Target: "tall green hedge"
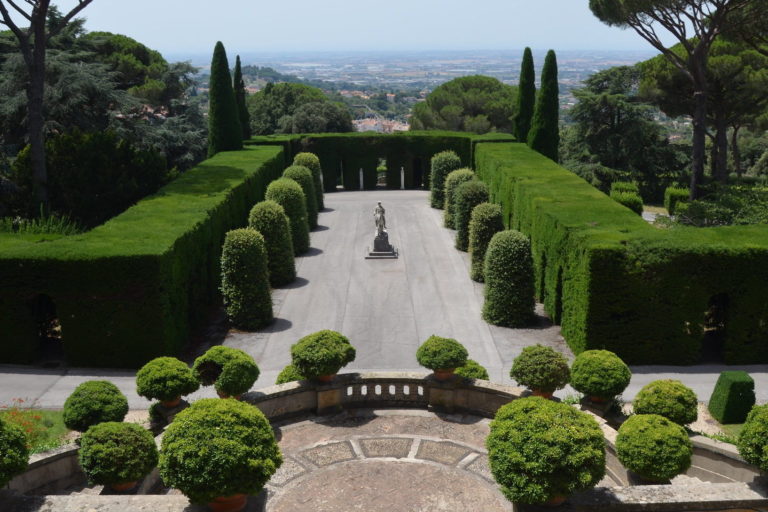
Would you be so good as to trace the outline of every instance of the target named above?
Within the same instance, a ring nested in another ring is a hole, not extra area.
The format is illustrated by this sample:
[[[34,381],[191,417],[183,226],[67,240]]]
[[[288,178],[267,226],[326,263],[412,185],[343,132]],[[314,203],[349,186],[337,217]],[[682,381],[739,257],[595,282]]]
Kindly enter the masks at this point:
[[[477,178],[472,169],[464,168],[450,172],[445,180],[444,191],[444,227],[452,229],[456,229],[454,212],[455,206],[455,190],[463,183]]]
[[[535,107],[536,94],[534,65],[531,48],[526,47],[523,56],[519,81],[517,113],[515,120],[515,135],[518,141],[527,142]]]
[[[535,108],[530,130],[528,134],[528,146],[553,160],[558,161],[559,135],[559,96],[558,71],[556,53],[550,49],[546,56],[541,77],[541,87],[537,95]]]
[[[637,214],[642,216],[643,208],[643,201],[639,194],[635,192],[618,189],[613,189],[610,193],[610,198],[622,205],[628,208]]]
[[[489,192],[486,184],[476,180],[472,180],[463,183],[458,186],[455,193],[455,204],[454,208],[456,233],[456,237],[455,244],[456,248],[462,251],[467,251],[469,243],[469,224],[472,210],[478,205],[489,200]]]
[[[492,324],[513,327],[521,327],[530,323],[534,314],[534,290],[530,243],[527,237],[518,231],[506,230],[493,235],[487,249],[484,265],[485,291],[485,298],[482,315],[485,320]]]
[[[469,252],[471,256],[471,268],[470,275],[472,279],[478,282],[484,282],[484,264],[487,248],[493,236],[498,232],[504,230],[503,219],[500,206],[492,203],[481,203],[472,210],[469,227]]]
[[[685,188],[669,187],[665,190],[664,199],[664,205],[670,215],[675,215],[677,205],[682,202],[688,202],[690,194],[689,190]]]
[[[232,324],[241,329],[256,330],[268,325],[273,319],[273,315],[265,241],[261,233],[250,228],[243,228],[230,231],[226,234],[222,254],[222,279],[221,288],[226,312]]]
[[[240,116],[227,57],[223,44],[219,41],[215,46],[211,66],[211,71],[209,83],[209,110],[208,157],[212,156],[221,151],[229,151],[242,149],[243,132],[240,123]]]
[[[303,166],[309,169],[312,173],[316,196],[318,211],[322,211],[325,207],[324,204],[324,200],[321,163],[319,159],[315,154],[306,152],[296,154],[293,160],[293,165]]]
[[[292,165],[283,171],[283,177],[292,179],[300,185],[305,196],[308,222],[310,229],[315,229],[318,224],[318,208],[314,185],[311,170],[305,167],[298,165]]]
[[[309,227],[307,216],[306,198],[300,185],[295,181],[291,179],[283,177],[270,183],[265,194],[266,199],[273,201],[282,206],[290,221],[292,240],[295,255],[303,254],[309,250]]]
[[[265,239],[267,254],[270,284],[274,287],[282,286],[295,281],[296,273],[294,252],[289,220],[282,206],[273,201],[267,200],[258,203],[251,209],[248,222],[250,227],[260,232]]]
[[[449,173],[462,167],[461,158],[454,152],[449,150],[440,152],[432,157],[430,163],[430,184],[431,188],[430,203],[433,208],[441,208],[444,206],[445,180]]]

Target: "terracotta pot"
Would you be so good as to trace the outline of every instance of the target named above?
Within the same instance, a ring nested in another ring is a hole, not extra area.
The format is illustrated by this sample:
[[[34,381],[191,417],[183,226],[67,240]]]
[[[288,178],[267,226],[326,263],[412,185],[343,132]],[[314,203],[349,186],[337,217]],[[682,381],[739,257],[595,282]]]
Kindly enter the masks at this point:
[[[446,369],[437,369],[433,370],[434,375],[437,380],[442,381],[451,379],[455,372],[455,368],[448,368]]]
[[[214,512],[238,512],[244,509],[247,503],[247,494],[234,494],[236,495],[215,498],[214,501],[208,503],[208,507]]]
[[[178,396],[176,398],[166,401],[161,401],[161,405],[167,409],[171,409],[177,407],[181,402],[181,398],[182,397]]]
[[[532,391],[532,396],[536,396],[548,399],[551,399],[553,396],[553,392],[549,392],[540,390],[539,389],[535,389],[533,390]]]
[[[217,390],[217,394],[220,398],[224,399],[229,398],[233,398],[237,400],[241,400],[242,394],[234,396],[232,396],[224,392]]]
[[[125,492],[130,490],[134,488],[138,483],[138,481],[130,481],[132,482],[127,482],[115,484],[111,484],[109,487],[116,492]]]
[[[317,377],[317,380],[322,383],[327,383],[332,382],[336,374],[329,374],[325,375],[321,375]]]
[[[603,404],[608,402],[608,399],[603,397],[595,396],[589,396],[589,400],[593,403],[598,404]]]
[[[549,507],[556,507],[561,505],[566,501],[567,497],[568,496],[560,495],[555,495],[545,502],[543,505]]]

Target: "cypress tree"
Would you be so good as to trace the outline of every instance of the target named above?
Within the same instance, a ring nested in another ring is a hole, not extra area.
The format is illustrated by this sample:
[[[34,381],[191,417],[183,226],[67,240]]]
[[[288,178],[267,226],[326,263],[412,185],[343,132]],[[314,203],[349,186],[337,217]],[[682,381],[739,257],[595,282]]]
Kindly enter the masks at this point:
[[[250,139],[251,135],[250,122],[250,117],[246,103],[246,94],[244,81],[242,77],[241,61],[239,55],[236,58],[236,63],[234,73],[234,84],[233,84],[242,132],[242,138],[245,140]]]
[[[211,71],[209,89],[209,119],[208,156],[210,157],[221,151],[236,150],[242,149],[242,133],[236,100],[232,84],[232,79],[224,46],[221,42],[217,42],[214,51],[211,66]]]
[[[555,51],[551,50],[547,54],[542,72],[541,87],[537,99],[531,127],[528,137],[528,146],[553,160],[558,161],[559,131],[559,101],[558,72]]]
[[[531,49],[527,46],[524,51],[519,81],[518,99],[517,106],[517,113],[515,121],[515,135],[518,141],[523,142],[527,141],[535,106],[536,97],[535,76],[534,64]]]

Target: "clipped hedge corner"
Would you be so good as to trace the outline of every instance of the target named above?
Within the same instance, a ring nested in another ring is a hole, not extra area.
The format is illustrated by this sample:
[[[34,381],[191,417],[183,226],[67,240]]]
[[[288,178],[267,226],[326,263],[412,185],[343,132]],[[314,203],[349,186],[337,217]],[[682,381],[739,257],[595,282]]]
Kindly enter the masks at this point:
[[[718,422],[725,424],[743,423],[754,405],[756,400],[754,388],[754,381],[748,373],[743,371],[725,371],[720,374],[710,399],[708,406],[709,411]]]

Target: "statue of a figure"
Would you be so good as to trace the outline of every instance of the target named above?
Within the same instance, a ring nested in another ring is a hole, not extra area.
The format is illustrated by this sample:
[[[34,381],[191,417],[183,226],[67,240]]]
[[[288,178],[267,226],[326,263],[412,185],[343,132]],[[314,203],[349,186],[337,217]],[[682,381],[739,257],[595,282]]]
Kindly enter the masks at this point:
[[[377,230],[377,234],[379,235],[383,234],[386,228],[385,210],[380,201],[379,201],[374,211],[374,219]]]

